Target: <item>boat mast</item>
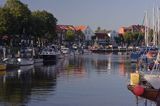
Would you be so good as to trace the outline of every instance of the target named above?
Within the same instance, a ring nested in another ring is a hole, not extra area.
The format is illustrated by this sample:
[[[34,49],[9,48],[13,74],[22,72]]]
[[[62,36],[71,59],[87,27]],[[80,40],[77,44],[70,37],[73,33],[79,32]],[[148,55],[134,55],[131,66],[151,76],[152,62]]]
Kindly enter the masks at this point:
[[[159,12],[159,8],[157,5],[155,10],[155,4],[159,3],[156,1],[158,0],[155,0],[155,3],[153,7],[153,42],[154,46],[158,46],[158,39],[159,41],[158,37],[160,33],[159,30],[160,32],[160,24],[159,17],[160,19]]]
[[[153,45],[155,46],[156,45],[156,41],[155,36],[156,38],[156,33],[155,20],[155,9],[153,5]]]
[[[159,40],[160,28],[160,19],[159,21],[160,16],[159,7],[157,5],[157,19],[158,23],[157,28],[157,38],[156,36],[157,40],[157,47],[159,44]]]
[[[145,45],[148,46],[148,14],[146,10],[145,15]]]

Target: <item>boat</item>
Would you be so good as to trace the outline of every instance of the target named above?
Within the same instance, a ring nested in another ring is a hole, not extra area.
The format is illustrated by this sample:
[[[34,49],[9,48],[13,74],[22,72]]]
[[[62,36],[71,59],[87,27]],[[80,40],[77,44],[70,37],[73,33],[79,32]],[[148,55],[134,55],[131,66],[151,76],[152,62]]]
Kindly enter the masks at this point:
[[[1,63],[0,66],[0,71],[5,71],[6,69],[6,64]]]
[[[34,61],[31,54],[32,50],[28,48],[24,48],[23,50],[20,50],[20,56],[18,57],[10,57],[3,59],[3,63],[6,64],[6,69],[9,70],[16,70],[20,68],[22,66],[27,66],[35,64],[34,63]]]
[[[33,53],[33,49],[29,47],[27,47],[20,50],[20,56],[18,59],[17,57],[18,63],[21,67],[22,66],[33,65],[34,64]]]
[[[160,102],[160,89],[158,89],[154,88],[154,86],[144,78],[144,77],[140,72],[136,71],[135,73],[131,73],[130,76],[130,82],[127,86],[128,90],[130,90],[135,96],[145,98],[143,99],[147,99],[155,102]]]
[[[153,64],[152,70],[143,72],[143,76],[155,89],[159,89],[160,87],[160,50],[157,55],[157,57],[155,61],[154,62],[154,66]]]
[[[56,62],[60,55],[60,51],[58,49],[56,45],[52,45],[48,46],[42,49],[42,53],[41,51],[40,56],[42,56],[43,60],[43,63],[46,64],[51,64]]]
[[[5,58],[3,61],[4,64],[5,62],[6,66],[6,70],[12,70],[19,69],[20,68],[18,60],[15,58]]]
[[[146,99],[156,102],[158,101],[156,100],[160,98],[160,90],[159,89],[149,88],[145,88],[144,86],[144,90],[143,94],[142,94],[139,96]],[[135,95],[134,91],[135,85],[128,85],[127,88]]]
[[[139,52],[132,52],[130,56],[130,59],[132,63],[137,63],[140,56]]]
[[[34,63],[34,59],[32,58],[19,58],[17,59],[19,63],[17,63],[21,66],[33,65]]]
[[[66,46],[61,46],[61,52],[64,54],[68,54],[69,52],[69,48],[65,47]]]
[[[41,58],[34,58],[34,63],[43,63],[43,59]]]
[[[40,51],[40,48],[33,48],[33,54],[34,64],[41,63],[43,63],[43,59],[42,56],[39,55]]]

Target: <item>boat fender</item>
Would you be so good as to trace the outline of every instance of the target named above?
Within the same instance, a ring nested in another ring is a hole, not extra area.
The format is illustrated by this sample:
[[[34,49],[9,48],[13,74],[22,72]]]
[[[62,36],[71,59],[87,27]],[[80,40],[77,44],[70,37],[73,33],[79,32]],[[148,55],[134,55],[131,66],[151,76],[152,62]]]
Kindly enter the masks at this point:
[[[137,96],[139,96],[143,94],[144,92],[144,88],[140,85],[136,85],[133,89],[134,94]]]

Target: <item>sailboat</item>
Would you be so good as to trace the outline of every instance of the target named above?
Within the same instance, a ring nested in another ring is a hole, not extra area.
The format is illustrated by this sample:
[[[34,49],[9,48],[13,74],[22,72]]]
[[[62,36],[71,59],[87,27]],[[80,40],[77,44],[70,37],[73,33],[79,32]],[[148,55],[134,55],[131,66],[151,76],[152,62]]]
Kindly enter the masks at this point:
[[[147,73],[145,71],[144,78],[156,89],[160,89],[160,49],[159,52],[158,52],[156,60],[155,59],[153,67],[151,71]]]
[[[155,89],[160,89],[160,50],[159,48],[158,53],[156,59],[155,58],[153,66],[150,72],[144,72],[144,77],[148,82],[152,84]],[[158,38],[159,40],[158,36],[160,33],[159,34],[160,30],[160,20],[159,22],[160,14],[158,6],[156,12],[154,7],[153,10],[153,45],[156,47],[158,47],[159,44],[158,40],[159,42]]]
[[[127,87],[134,95],[142,97],[148,99],[152,101],[157,102],[157,106],[160,106],[158,105],[160,101],[160,48],[158,51],[158,55],[157,53],[156,58],[154,61],[154,64],[151,70],[145,69],[147,70],[141,71],[143,70],[139,70],[139,72],[141,76],[139,82],[134,85],[133,84],[129,84]],[[155,12],[155,8],[153,8],[153,46],[151,47],[158,47],[158,43],[159,43],[158,37],[160,30],[160,24],[159,17],[160,19],[159,12],[159,8],[157,8],[157,16],[154,15],[156,15]],[[150,46],[149,45],[148,38],[148,27],[149,28],[147,23],[145,25],[146,30],[145,28],[145,43],[146,47]],[[136,89],[137,84],[138,86]],[[147,22],[147,19],[146,21]]]

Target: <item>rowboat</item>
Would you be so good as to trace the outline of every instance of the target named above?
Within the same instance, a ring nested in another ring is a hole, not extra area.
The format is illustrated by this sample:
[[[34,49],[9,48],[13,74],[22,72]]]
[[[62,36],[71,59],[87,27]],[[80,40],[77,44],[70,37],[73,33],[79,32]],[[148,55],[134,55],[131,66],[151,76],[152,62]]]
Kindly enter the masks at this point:
[[[145,88],[144,86],[144,91],[142,95],[139,96],[141,97],[152,101],[157,102],[157,101],[160,97],[160,89],[149,88]],[[128,85],[127,87],[135,96],[134,89],[135,85]]]

